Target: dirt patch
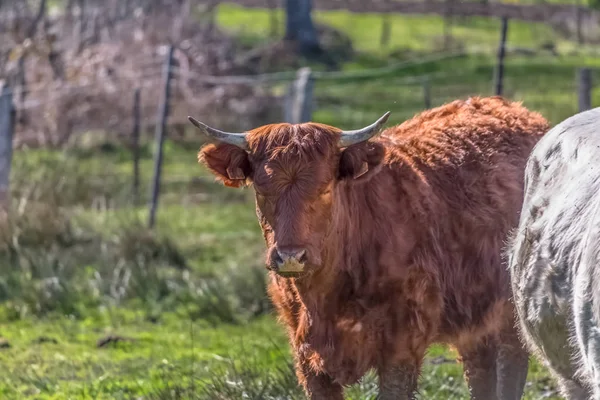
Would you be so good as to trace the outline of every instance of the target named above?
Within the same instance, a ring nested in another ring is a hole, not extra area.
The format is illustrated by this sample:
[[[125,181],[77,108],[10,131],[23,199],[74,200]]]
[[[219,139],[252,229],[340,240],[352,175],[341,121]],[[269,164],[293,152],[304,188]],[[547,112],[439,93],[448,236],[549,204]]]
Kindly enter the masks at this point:
[[[8,349],[12,347],[8,340],[4,338],[0,338],[0,349]]]
[[[104,348],[118,343],[129,342],[134,342],[135,340],[136,339],[121,336],[117,335],[109,335],[105,337],[98,340],[96,344],[97,348]]]
[[[31,341],[32,344],[44,344],[48,343],[53,344],[58,344],[58,340],[54,338],[45,336],[41,336]]]

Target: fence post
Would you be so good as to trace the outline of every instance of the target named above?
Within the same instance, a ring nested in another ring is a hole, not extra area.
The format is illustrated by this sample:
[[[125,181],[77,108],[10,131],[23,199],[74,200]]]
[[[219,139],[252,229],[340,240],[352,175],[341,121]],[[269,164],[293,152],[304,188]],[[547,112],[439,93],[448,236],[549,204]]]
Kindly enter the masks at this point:
[[[453,12],[453,4],[454,0],[444,0],[443,21],[443,44],[444,50],[450,50],[452,43],[452,34]]]
[[[171,71],[172,67],[173,55],[174,50],[173,45],[169,45],[167,57],[163,73],[164,85],[164,89],[161,101],[158,108],[155,137],[154,175],[153,179],[149,217],[148,222],[149,228],[153,228],[155,224],[155,218],[158,202],[160,187],[161,172],[163,155],[163,146],[168,115],[169,111],[170,89],[170,83],[172,75]]]
[[[501,36],[498,50],[496,71],[495,76],[495,94],[499,96],[503,94],[504,62],[505,56],[505,48],[507,35],[508,23],[508,17],[502,17],[501,32]]]
[[[579,112],[582,112],[591,109],[591,99],[592,81],[591,68],[580,68],[578,71],[578,102]]]
[[[575,11],[576,15],[575,17],[576,21],[576,32],[577,42],[578,44],[582,44],[584,43],[584,39],[583,35],[582,26],[583,10],[580,4],[579,4],[575,7]]]
[[[136,88],[134,93],[133,112],[133,121],[131,143],[131,147],[133,163],[133,185],[132,189],[133,197],[133,204],[136,205],[139,203],[139,184],[140,180],[139,175],[139,165],[140,151],[139,147],[140,127],[140,88]]]
[[[381,47],[386,47],[388,46],[391,35],[391,18],[390,13],[384,13],[382,16],[382,28],[381,32],[380,43]]]
[[[425,76],[422,81],[423,92],[424,98],[424,103],[425,109],[430,109],[431,107],[431,103],[430,82],[430,78],[427,76]]]
[[[289,87],[285,104],[285,114],[284,118],[286,122],[293,123],[309,122],[312,118],[312,105],[314,80],[312,76],[311,68],[305,67],[298,70],[296,78]]]
[[[8,208],[9,198],[9,184],[12,155],[13,132],[14,126],[14,117],[13,96],[11,87],[5,82],[0,82],[0,208]]]

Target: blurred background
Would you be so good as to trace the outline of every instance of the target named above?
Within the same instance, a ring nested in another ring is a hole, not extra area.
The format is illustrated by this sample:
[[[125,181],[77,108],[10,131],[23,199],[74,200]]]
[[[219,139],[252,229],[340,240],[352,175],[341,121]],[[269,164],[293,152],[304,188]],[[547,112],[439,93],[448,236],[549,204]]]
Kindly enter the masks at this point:
[[[185,118],[189,115],[223,130],[242,131],[273,122],[317,121],[355,130],[391,110],[390,125],[401,122],[426,109],[469,96],[501,94],[543,114],[553,124],[600,101],[595,79],[600,61],[600,3],[596,0],[553,1],[355,0],[0,0],[0,371],[0,397],[11,399],[302,399],[283,328],[277,322],[265,292],[264,243],[255,215],[252,191],[224,188],[196,162],[203,140]],[[421,381],[421,399],[465,399],[469,397],[454,353],[438,345],[429,351]],[[557,399],[556,388],[544,369],[532,361],[525,399]],[[346,393],[350,399],[376,399],[376,377],[371,373]]]

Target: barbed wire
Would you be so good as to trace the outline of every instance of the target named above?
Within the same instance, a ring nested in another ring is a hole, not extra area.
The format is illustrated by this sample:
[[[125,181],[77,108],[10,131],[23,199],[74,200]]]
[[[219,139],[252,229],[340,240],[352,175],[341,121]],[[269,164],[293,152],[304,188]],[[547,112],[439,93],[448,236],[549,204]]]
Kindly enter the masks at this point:
[[[376,68],[360,71],[336,71],[332,72],[318,71],[313,72],[313,78],[317,80],[347,80],[383,77],[392,72],[397,72],[417,65],[459,57],[469,54],[463,51],[431,56],[412,60],[404,61],[388,66],[380,68]],[[188,69],[183,74],[181,68],[176,66],[171,68],[172,74],[172,78],[177,78],[177,75],[186,78],[192,78],[199,82],[217,85],[250,84],[263,84],[272,82],[291,81],[295,80],[296,76],[296,71],[289,71],[250,75],[225,76],[203,75]],[[146,76],[140,76],[132,74],[122,74],[118,78],[145,79],[155,77],[163,74],[163,69],[164,61],[159,62],[155,60],[152,64],[137,66],[135,68],[157,67],[157,70]],[[97,81],[87,83],[71,84],[59,88],[53,87],[46,87],[38,89],[28,89],[26,94],[36,94],[44,91],[67,90],[77,87],[89,87],[101,84]]]
[[[473,48],[469,51],[462,50],[453,52],[439,53],[424,57],[404,61],[383,67],[357,71],[314,71],[311,76],[320,85],[334,85],[361,82],[365,80],[392,79],[394,86],[408,86],[423,85],[427,82],[435,86],[437,82],[444,81],[444,92],[453,93],[460,93],[465,92],[459,82],[472,78],[470,74],[458,74],[451,71],[438,72],[413,76],[395,77],[394,75],[423,64],[432,63],[468,56],[490,55],[490,49],[485,47]],[[114,95],[124,92],[120,87],[124,83],[135,82],[130,84],[132,95],[134,90],[138,88],[143,90],[157,87],[156,80],[164,78],[164,60],[158,60],[152,57],[152,63],[143,64],[116,74],[113,79],[100,77],[88,82],[59,83],[59,86],[55,86],[56,82],[41,88],[29,88],[25,91],[28,99],[23,103],[16,105],[16,110],[29,110],[39,108],[68,96],[76,95],[83,91],[88,91],[96,87],[100,89],[103,95]],[[191,83],[221,86],[244,84],[255,86],[259,85],[266,86],[271,84],[290,83],[296,79],[296,71],[290,71],[252,75],[222,76],[206,75],[196,72],[192,69],[173,66],[171,78],[175,80],[182,79]],[[519,47],[509,47],[507,51],[522,49]],[[47,94],[48,98],[40,99],[42,94]],[[483,85],[485,82],[477,82],[476,85]],[[12,88],[8,91],[20,90]],[[142,60],[148,59],[143,56]],[[511,79],[507,74],[506,78]],[[523,89],[521,84],[519,89]]]
[[[450,53],[438,54],[428,57],[423,57],[418,59],[399,62],[385,67],[371,69],[359,71],[316,71],[312,72],[312,78],[316,80],[336,80],[374,78],[382,76],[417,65],[449,59],[469,55],[464,50]],[[284,72],[267,73],[255,75],[221,76],[198,75],[192,74],[190,75],[201,82],[217,85],[240,84],[263,84],[267,82],[280,82],[285,81],[290,82],[296,79],[296,71],[286,71]]]
[[[15,110],[29,110],[39,108],[67,97],[75,95],[88,90],[93,87],[103,87],[103,94],[108,95],[118,95],[123,93],[123,90],[106,89],[106,85],[118,86],[118,82],[92,82],[87,84],[71,85],[66,87],[52,88],[40,90],[32,92],[28,92],[28,99],[23,103],[15,105]],[[454,84],[443,84],[443,92],[449,95],[457,95],[464,94],[464,84],[459,83],[462,81],[474,85],[478,88],[490,84],[489,91],[492,91],[491,81],[491,77],[489,82],[471,82],[472,76],[468,74],[436,73],[413,76],[394,78],[389,82],[396,87],[407,87],[422,86],[428,82],[433,85],[430,89],[438,91],[441,89],[436,89],[436,82],[452,80]],[[143,90],[157,87],[155,82],[151,82],[152,78],[159,78],[163,76],[159,73],[140,77],[140,83],[132,87],[131,95],[135,89],[139,89]],[[48,99],[31,98],[30,94],[35,93],[49,92],[50,91],[54,92]],[[521,83],[517,89],[521,91],[537,87],[539,86],[534,84],[523,86]],[[561,88],[576,88],[575,83],[565,83]],[[339,87],[340,84],[359,83],[357,82],[345,82],[333,84],[327,83],[332,87]],[[317,89],[324,90],[323,84],[328,84],[325,82],[320,82]],[[314,95],[317,98],[328,95],[320,95],[318,90]],[[176,76],[171,79],[177,79]]]
[[[488,55],[492,53],[488,47],[473,48],[469,51],[463,50],[448,53],[444,53],[400,62],[383,67],[357,71],[312,71],[312,78],[317,81],[346,81],[383,78],[395,73],[419,65],[453,59],[467,56]],[[180,67],[174,66],[172,70],[172,78],[180,77],[193,80],[197,83],[203,83],[215,85],[233,85],[237,84],[260,85],[278,82],[290,82],[296,79],[296,71],[287,71],[261,74],[220,76],[199,74],[189,69],[184,70]],[[149,63],[131,66],[137,70],[152,68],[157,68],[148,75],[139,76],[134,73],[121,73],[118,78],[135,79],[147,79],[157,77],[163,73],[164,61],[155,59],[156,57],[148,56]],[[48,91],[62,90],[63,89],[49,86],[37,89],[27,89],[26,94],[32,95]],[[64,90],[70,90],[75,87],[90,87],[101,84],[97,81],[86,83],[68,84]],[[507,52],[521,51],[523,47],[513,46],[507,46]],[[405,80],[407,84],[417,83],[422,77]]]
[[[276,82],[292,82],[297,74],[293,71],[255,75],[239,76],[213,76],[201,75],[189,70],[183,73],[180,67],[172,67],[171,78],[175,79],[180,78],[193,79],[198,83],[207,83],[215,85],[231,85],[238,84],[263,85]],[[464,56],[464,51],[447,54],[437,55],[430,57],[425,57],[415,60],[405,61],[381,68],[375,68],[364,71],[354,72],[315,72],[313,77],[317,80],[354,80],[369,77],[375,79],[386,75],[393,71],[397,72],[420,64]],[[45,104],[93,87],[112,85],[118,84],[118,82],[102,81],[95,80],[87,83],[67,83],[57,87],[52,85],[43,88],[29,89],[25,91],[28,97],[34,97],[39,94],[52,92],[51,98],[43,100],[32,98],[28,99],[25,103],[17,105],[17,110],[25,110],[39,107]],[[118,79],[125,79],[142,81],[134,87],[142,89],[156,86],[151,82],[144,82],[164,75],[161,68],[144,75],[126,74],[119,75]],[[424,77],[405,77],[403,81],[395,83],[399,85],[403,84],[409,85],[421,82]],[[10,87],[9,91],[14,93],[15,89]]]

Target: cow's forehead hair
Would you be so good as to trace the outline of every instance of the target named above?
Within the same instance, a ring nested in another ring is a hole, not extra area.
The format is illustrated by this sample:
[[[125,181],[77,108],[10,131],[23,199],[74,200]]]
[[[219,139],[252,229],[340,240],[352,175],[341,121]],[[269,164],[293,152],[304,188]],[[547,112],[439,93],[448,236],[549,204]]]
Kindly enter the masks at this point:
[[[255,164],[254,185],[264,194],[287,193],[289,188],[294,188],[293,192],[298,198],[302,194],[308,194],[319,190],[333,178],[333,166],[338,158],[334,155],[338,154],[339,129],[325,125],[310,123],[305,124],[282,124],[266,125],[248,133],[248,141]]]
[[[341,130],[328,125],[316,123],[306,123],[298,124],[281,123],[265,125],[248,132],[248,138],[249,146],[253,153],[260,159],[283,159],[290,158],[315,159],[319,157],[326,157],[335,153]]]

